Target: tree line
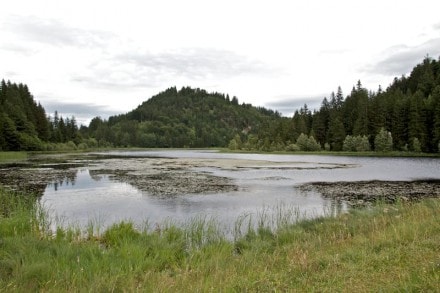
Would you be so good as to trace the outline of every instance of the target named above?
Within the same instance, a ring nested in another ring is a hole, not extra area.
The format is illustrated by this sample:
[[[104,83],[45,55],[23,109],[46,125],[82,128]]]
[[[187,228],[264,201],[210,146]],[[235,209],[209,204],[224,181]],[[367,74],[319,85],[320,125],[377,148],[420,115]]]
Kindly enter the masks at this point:
[[[281,119],[270,125],[255,136],[239,136],[242,147],[250,149],[273,150],[310,150],[323,149],[335,151],[347,151],[390,150],[424,152],[440,152],[440,62],[426,56],[421,64],[414,67],[410,75],[394,79],[393,83],[384,91],[380,86],[376,92],[370,91],[363,87],[359,80],[348,95],[344,97],[340,87],[328,97],[324,98],[319,109],[312,112],[306,105],[295,112],[291,119]],[[305,137],[309,140],[308,144],[304,144]],[[230,147],[234,147],[236,143],[232,142]],[[387,143],[383,144],[384,139]]]
[[[35,101],[33,96],[26,85],[13,83],[2,80],[0,86],[0,151],[15,151],[24,150],[28,151],[39,150],[50,150],[64,148],[71,148],[81,143],[82,139],[78,130],[76,119],[74,117],[64,118],[55,112],[53,117],[48,116],[43,106]]]
[[[52,116],[47,115],[42,105],[36,102],[26,85],[2,81],[0,89],[0,150],[48,150],[105,147],[228,147],[232,149],[242,149],[268,151],[315,151],[324,149],[331,151],[391,151],[440,152],[440,61],[427,57],[422,62],[414,67],[410,75],[397,78],[384,90],[380,87],[375,91],[368,91],[359,80],[346,97],[340,87],[323,100],[319,109],[311,111],[306,104],[295,112],[292,117],[282,117],[278,112],[244,103],[240,104],[237,97],[218,93],[209,93],[202,89],[186,87],[179,89],[172,87],[150,98],[130,112],[103,119],[99,116],[93,118],[88,126],[82,125],[79,129],[75,117],[64,118],[56,112]]]

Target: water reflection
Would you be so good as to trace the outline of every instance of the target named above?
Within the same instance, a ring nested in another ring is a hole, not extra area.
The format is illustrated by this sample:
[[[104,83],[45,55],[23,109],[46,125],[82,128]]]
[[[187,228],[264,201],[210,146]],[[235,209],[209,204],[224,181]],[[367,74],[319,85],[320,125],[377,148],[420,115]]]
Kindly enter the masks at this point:
[[[200,172],[231,179],[238,188],[232,191],[212,193],[188,194],[178,194],[171,196],[157,196],[148,188],[140,190],[135,186],[122,181],[124,177],[101,173],[89,168],[70,169],[70,173],[63,177],[58,177],[45,187],[42,201],[46,207],[50,209],[53,219],[65,225],[77,225],[84,227],[93,222],[104,227],[123,220],[130,220],[140,224],[148,221],[151,225],[160,224],[169,221],[179,223],[202,216],[209,216],[228,227],[232,227],[238,218],[244,215],[250,215],[255,219],[267,207],[291,209],[299,208],[302,217],[311,217],[325,215],[335,215],[347,209],[347,205],[343,201],[324,198],[318,192],[302,190],[296,187],[301,184],[319,181],[326,182],[372,180],[410,180],[428,178],[440,178],[440,160],[420,158],[376,158],[282,155],[236,154],[224,154],[202,151],[178,151],[125,152],[109,153],[113,155],[122,156],[127,169],[136,170],[133,164],[144,165],[150,157],[186,158],[193,159],[238,160],[247,160],[245,168],[227,168],[223,165],[219,166],[204,165],[187,167],[190,172]],[[265,161],[270,163],[253,168],[257,161]],[[158,174],[169,172],[160,164],[154,168],[162,168]],[[142,176],[149,183],[148,178],[157,179],[152,177]],[[169,159],[166,164],[174,164]],[[104,169],[111,172],[114,168]]]
[[[57,191],[59,187],[68,186],[75,186],[76,181],[77,173],[69,173],[64,176],[65,177],[59,178],[56,181],[48,183],[47,186],[47,187],[52,188],[52,186],[54,190]]]
[[[324,199],[318,194],[300,194],[290,186],[258,186],[254,188],[243,188],[238,191],[212,194],[194,194],[169,197],[158,197],[139,190],[130,184],[116,181],[111,175],[95,175],[87,169],[77,170],[76,176],[66,178],[62,181],[57,181],[47,185],[41,201],[50,212],[54,224],[71,225],[86,227],[91,223],[104,227],[123,220],[130,220],[140,224],[147,222],[154,225],[166,222],[183,223],[194,218],[207,216],[214,219],[227,227],[232,227],[239,216],[246,214],[256,217],[263,207],[301,207],[302,212],[311,216],[327,214],[331,211],[342,210],[342,206],[335,208],[330,200]]]

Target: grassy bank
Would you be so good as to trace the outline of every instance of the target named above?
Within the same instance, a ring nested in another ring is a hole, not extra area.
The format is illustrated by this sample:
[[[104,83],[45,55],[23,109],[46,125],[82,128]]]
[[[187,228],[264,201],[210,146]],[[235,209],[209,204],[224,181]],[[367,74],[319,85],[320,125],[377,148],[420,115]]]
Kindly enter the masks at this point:
[[[46,218],[34,199],[28,195],[16,194],[0,189],[0,291],[27,291],[31,290],[54,291],[174,291],[178,292],[211,291],[427,291],[437,291],[440,280],[440,200],[428,200],[418,203],[389,206],[379,206],[371,210],[359,210],[333,218],[309,220],[293,224],[285,223],[272,233],[263,223],[255,230],[251,229],[233,241],[226,240],[213,223],[199,220],[183,228],[167,225],[148,231],[135,230],[131,223],[120,223],[99,234],[83,232],[73,229],[59,229],[51,235],[48,231]]]
[[[231,150],[227,148],[215,148],[223,153],[241,153],[262,154],[301,155],[311,155],[334,156],[339,156],[362,157],[421,157],[436,158],[440,157],[440,153],[425,153],[421,152],[399,151],[380,152],[372,151],[357,152],[341,151],[327,151],[323,150],[319,151],[270,151],[272,152],[253,150]]]
[[[27,153],[25,152],[1,152],[0,150],[0,164],[3,163],[8,163],[13,162],[26,160],[28,157]]]

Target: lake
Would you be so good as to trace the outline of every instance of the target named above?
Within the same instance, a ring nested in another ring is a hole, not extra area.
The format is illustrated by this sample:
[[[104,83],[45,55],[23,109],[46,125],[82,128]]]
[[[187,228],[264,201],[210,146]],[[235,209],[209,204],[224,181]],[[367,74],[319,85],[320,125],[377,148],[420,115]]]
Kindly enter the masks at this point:
[[[93,158],[84,157],[71,159],[67,168],[71,176],[60,177],[47,184],[41,198],[41,202],[50,212],[53,222],[62,225],[76,225],[83,228],[91,225],[105,227],[121,220],[129,220],[139,225],[146,223],[153,227],[168,222],[183,224],[195,218],[206,218],[213,219],[229,230],[239,218],[251,218],[255,220],[262,217],[276,217],[276,213],[289,213],[294,211],[296,217],[312,217],[331,214],[347,209],[347,203],[324,197],[317,191],[305,191],[298,186],[314,182],[367,181],[373,180],[390,181],[407,181],[427,179],[440,179],[440,160],[436,158],[386,158],[304,155],[244,154],[220,153],[214,151],[196,150],[160,150],[156,151],[118,151],[90,154]],[[52,167],[39,169],[44,172]]]

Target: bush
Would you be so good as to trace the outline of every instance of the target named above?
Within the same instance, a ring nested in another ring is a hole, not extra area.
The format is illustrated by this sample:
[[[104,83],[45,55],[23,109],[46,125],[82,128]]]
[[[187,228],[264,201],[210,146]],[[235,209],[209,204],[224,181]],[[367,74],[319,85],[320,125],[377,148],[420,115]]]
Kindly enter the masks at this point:
[[[276,141],[275,141],[271,143],[271,147],[270,147],[272,151],[283,151],[285,150],[285,146],[282,142]]]
[[[421,152],[421,144],[418,138],[413,138],[412,143],[412,151],[417,152]]]
[[[298,145],[294,144],[290,144],[286,146],[286,151],[291,151],[293,152],[300,151],[300,147],[299,149]]]
[[[343,151],[354,151],[355,147],[354,146],[354,140],[352,136],[351,135],[347,135],[343,143]]]
[[[86,143],[79,143],[77,147],[79,150],[84,150],[88,149],[88,147]]]
[[[393,148],[393,143],[392,136],[391,132],[386,131],[384,128],[381,128],[378,134],[376,135],[374,143],[375,143],[375,150],[381,152],[391,151]]]
[[[308,136],[302,133],[301,133],[296,142],[296,144],[302,152],[303,151],[317,151],[321,150],[321,146],[317,142],[313,136],[308,137]]]
[[[37,150],[43,150],[44,146],[44,145],[39,138],[30,135],[24,132],[19,132],[18,135],[20,150],[34,151]]]
[[[343,143],[343,150],[345,151],[358,152],[369,151],[370,149],[370,145],[367,137],[365,136],[355,136],[347,135]]]
[[[234,138],[230,140],[229,145],[228,144],[229,149],[234,150],[240,150],[242,147],[242,142],[240,137],[237,133]]]

